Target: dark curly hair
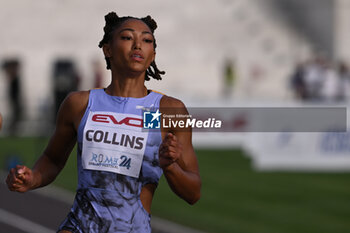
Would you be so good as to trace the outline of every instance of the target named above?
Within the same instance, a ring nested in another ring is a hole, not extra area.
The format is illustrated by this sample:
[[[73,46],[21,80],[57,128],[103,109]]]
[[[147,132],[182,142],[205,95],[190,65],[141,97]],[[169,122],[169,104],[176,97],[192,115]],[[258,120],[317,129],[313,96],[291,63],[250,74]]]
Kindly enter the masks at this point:
[[[157,27],[157,23],[155,21],[152,17],[148,15],[148,16],[142,18],[138,18],[130,16],[120,17],[114,12],[111,12],[106,15],[105,14],[105,19],[104,34],[103,38],[99,43],[99,47],[101,48],[106,44],[110,42],[113,37],[113,32],[124,22],[129,19],[135,19],[143,21],[150,29],[153,35],[154,32]],[[150,76],[155,79],[157,80],[161,80],[163,78],[160,76],[165,74],[165,72],[164,71],[160,71],[157,66],[154,60],[151,64],[147,71],[146,70],[145,80],[148,81],[150,80]],[[106,69],[111,69],[110,61],[108,57],[105,57],[106,62],[107,66]],[[154,37],[154,50],[156,47],[156,41]]]

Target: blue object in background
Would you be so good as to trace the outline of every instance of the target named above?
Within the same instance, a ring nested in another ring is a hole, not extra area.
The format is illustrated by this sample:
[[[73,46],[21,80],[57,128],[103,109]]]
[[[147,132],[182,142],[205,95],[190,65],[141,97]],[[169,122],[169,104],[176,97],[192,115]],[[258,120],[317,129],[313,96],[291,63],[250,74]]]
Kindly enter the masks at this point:
[[[23,164],[21,159],[19,155],[13,154],[15,155],[8,155],[6,159],[5,160],[5,168],[8,172],[11,169],[16,167],[16,165]]]

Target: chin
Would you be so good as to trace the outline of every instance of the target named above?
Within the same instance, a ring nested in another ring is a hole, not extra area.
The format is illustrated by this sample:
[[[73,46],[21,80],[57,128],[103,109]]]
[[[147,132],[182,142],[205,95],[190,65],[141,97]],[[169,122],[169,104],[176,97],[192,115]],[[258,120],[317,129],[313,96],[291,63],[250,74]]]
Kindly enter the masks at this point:
[[[139,66],[131,66],[130,69],[131,72],[136,73],[142,73],[146,71],[148,69],[146,67],[142,66],[143,67]]]

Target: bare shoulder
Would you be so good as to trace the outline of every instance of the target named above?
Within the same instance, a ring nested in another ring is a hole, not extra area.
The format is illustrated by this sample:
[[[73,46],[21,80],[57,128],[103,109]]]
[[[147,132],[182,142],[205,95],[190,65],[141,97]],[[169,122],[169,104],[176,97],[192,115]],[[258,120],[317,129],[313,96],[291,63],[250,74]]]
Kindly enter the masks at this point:
[[[76,92],[71,92],[65,99],[61,105],[58,115],[58,119],[61,119],[67,122],[75,123],[74,124],[76,129],[85,111],[88,104],[89,98],[89,91],[78,91]]]
[[[87,103],[88,105],[89,95],[89,91],[78,91],[74,92],[71,92],[65,99],[61,106],[61,108],[65,110],[73,113],[76,112],[80,112],[86,109]]]
[[[176,98],[169,96],[164,95],[161,100],[160,103],[160,107],[163,108],[177,108],[181,109],[181,108],[185,109],[186,107],[184,103],[180,100]]]
[[[77,91],[75,92],[71,92],[66,98],[65,103],[66,101],[68,105],[72,105],[76,107],[83,106],[85,106],[88,102],[89,96],[89,92],[91,91]]]
[[[168,96],[163,96],[160,102],[160,107],[159,109],[162,114],[164,114],[163,116],[167,115],[168,120],[169,119],[173,119],[175,121],[184,120],[185,118],[178,115],[187,115],[189,114],[187,109],[184,103],[180,100],[176,98]],[[177,127],[173,127],[165,129],[165,131],[169,130],[173,132],[178,131],[181,129]]]

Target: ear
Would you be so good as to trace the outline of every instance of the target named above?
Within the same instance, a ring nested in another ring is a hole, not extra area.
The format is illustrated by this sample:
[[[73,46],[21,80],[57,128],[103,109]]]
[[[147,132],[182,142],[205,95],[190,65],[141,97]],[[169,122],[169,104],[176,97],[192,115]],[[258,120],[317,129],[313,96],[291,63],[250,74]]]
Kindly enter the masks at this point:
[[[104,44],[102,48],[103,50],[104,56],[108,58],[110,58],[112,55],[110,44]]]

